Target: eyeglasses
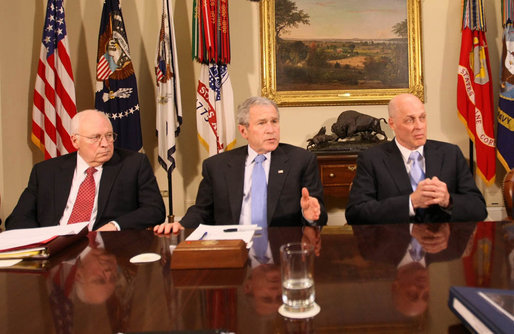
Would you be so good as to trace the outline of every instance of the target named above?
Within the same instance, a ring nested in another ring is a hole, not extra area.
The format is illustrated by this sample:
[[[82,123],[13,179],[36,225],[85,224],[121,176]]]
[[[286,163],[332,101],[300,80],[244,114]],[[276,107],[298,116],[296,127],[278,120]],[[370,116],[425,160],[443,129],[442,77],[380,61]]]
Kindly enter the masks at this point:
[[[113,133],[108,133],[104,135],[100,135],[100,134],[93,136],[84,136],[79,134],[75,134],[75,135],[80,136],[86,138],[87,141],[94,144],[94,143],[98,143],[101,142],[102,138],[106,138],[104,139],[109,143],[111,143],[115,141],[117,137],[117,133],[111,132]]]

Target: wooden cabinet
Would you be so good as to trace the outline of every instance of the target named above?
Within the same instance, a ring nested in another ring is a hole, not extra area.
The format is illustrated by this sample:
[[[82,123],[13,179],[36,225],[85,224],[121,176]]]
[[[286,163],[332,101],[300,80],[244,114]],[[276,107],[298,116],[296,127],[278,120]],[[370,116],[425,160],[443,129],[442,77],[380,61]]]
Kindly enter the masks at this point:
[[[356,172],[357,165],[356,161],[358,156],[356,152],[340,153],[319,153],[313,152],[316,154],[322,183],[324,188],[324,195],[326,201],[329,197],[341,199],[347,199],[349,194],[350,187]]]

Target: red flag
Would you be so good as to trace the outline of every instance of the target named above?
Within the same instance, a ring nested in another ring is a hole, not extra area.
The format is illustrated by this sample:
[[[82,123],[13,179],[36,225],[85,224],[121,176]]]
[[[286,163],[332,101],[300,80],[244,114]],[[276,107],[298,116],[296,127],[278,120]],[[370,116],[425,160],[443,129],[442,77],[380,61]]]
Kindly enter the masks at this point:
[[[45,154],[45,159],[51,158],[75,151],[70,138],[71,126],[71,119],[76,113],[74,81],[69,53],[68,43],[64,16],[63,0],[48,0],[46,16],[43,32],[42,42],[34,92],[32,126],[32,140]]]
[[[493,183],[495,179],[495,169],[496,165],[495,156],[494,121],[492,85],[490,75],[490,66],[486,39],[484,31],[479,30],[471,30],[468,26],[462,30],[462,37],[461,50],[458,73],[457,102],[459,117],[467,127],[468,133],[475,145],[477,165],[477,172],[487,184]]]

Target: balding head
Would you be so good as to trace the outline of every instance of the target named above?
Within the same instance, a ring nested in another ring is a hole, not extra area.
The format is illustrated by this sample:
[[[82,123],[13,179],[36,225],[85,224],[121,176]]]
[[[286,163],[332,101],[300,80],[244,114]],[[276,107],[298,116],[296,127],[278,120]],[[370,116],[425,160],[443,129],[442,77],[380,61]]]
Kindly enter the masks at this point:
[[[426,131],[426,115],[423,103],[419,99],[419,98],[411,94],[401,94],[396,96],[390,101],[388,106],[389,120],[389,125],[394,132],[398,143],[410,150],[414,150],[425,144],[427,132]]]

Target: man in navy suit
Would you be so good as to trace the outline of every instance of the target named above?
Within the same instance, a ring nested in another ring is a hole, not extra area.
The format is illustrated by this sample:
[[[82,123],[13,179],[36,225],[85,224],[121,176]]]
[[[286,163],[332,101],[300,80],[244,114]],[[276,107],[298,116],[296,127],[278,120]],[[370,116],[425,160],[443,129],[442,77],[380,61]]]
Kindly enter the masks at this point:
[[[485,219],[487,213],[484,198],[477,188],[472,175],[460,149],[455,145],[427,139],[426,114],[423,103],[413,94],[401,94],[391,100],[388,107],[389,115],[389,124],[396,136],[393,141],[378,145],[361,153],[358,158],[356,175],[353,181],[345,214],[349,224],[369,224],[392,223],[425,222],[479,221]],[[416,150],[419,154],[418,162],[425,176],[414,191],[409,175],[414,163],[409,157]]]
[[[80,188],[87,176],[87,170],[94,166],[94,200],[85,220],[90,222],[89,226],[90,230],[99,230],[142,229],[162,222],[165,218],[165,208],[153,171],[146,156],[137,152],[115,149],[113,143],[116,137],[109,119],[105,114],[96,110],[84,110],[73,117],[71,124],[71,140],[77,152],[50,159],[37,164],[33,167],[27,187],[23,192],[15,208],[5,223],[7,229],[26,228],[69,224]]]
[[[316,157],[310,152],[298,147],[280,143],[280,129],[278,107],[274,102],[262,97],[250,97],[239,106],[237,116],[239,133],[248,141],[248,145],[210,157],[203,162],[202,173],[203,178],[199,187],[195,205],[191,206],[180,222],[166,223],[154,227],[154,232],[161,233],[177,232],[184,227],[196,227],[200,224],[236,224],[252,224],[250,199],[252,171],[255,157],[261,154],[267,156],[263,166],[267,173],[267,226],[289,226],[326,225],[327,215],[323,200],[323,190],[318,170]]]

